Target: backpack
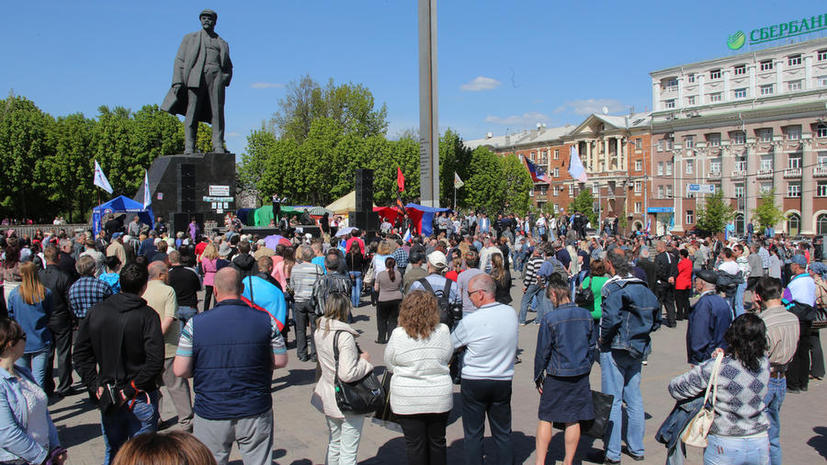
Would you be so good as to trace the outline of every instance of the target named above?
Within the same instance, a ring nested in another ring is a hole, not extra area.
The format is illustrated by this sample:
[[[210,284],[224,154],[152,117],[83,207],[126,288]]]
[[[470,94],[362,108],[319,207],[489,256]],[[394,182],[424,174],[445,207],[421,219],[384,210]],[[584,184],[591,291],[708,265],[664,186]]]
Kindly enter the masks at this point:
[[[575,294],[575,304],[580,307],[587,309],[593,309],[595,302],[595,297],[593,292],[591,288],[591,276],[588,277],[589,284],[584,288],[581,286],[577,286]]]
[[[569,279],[569,275],[565,268],[562,264],[554,255],[546,257],[546,261],[552,264],[553,268],[552,274],[555,274],[562,278],[563,281],[567,281]]]
[[[449,328],[452,328],[455,322],[459,321],[462,317],[461,307],[458,307],[450,302],[450,289],[453,282],[445,277],[445,284],[442,292],[442,296],[437,296],[436,293],[426,278],[420,278],[418,281],[426,291],[431,293],[437,297],[440,317],[440,322],[446,324]]]

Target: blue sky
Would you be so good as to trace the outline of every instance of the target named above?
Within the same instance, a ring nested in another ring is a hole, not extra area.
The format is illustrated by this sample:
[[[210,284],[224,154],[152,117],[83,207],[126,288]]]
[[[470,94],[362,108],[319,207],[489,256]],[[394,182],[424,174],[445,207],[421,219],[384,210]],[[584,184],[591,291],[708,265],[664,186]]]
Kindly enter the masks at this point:
[[[0,38],[3,43],[0,90],[32,98],[42,109],[56,116],[79,112],[95,117],[99,105],[122,106],[136,110],[145,104],[161,102],[170,84],[172,61],[183,34],[199,29],[197,14],[204,8],[214,8],[219,15],[216,31],[229,42],[235,73],[226,97],[227,146],[236,153],[244,152],[247,135],[273,114],[288,82],[307,74],[322,83],[327,81],[363,83],[388,107],[389,137],[418,126],[417,0],[281,1],[248,0],[231,2],[177,1],[35,1],[7,3]],[[483,137],[489,130],[497,135],[533,127],[539,120],[550,126],[580,123],[585,115],[606,105],[612,114],[651,108],[650,72],[661,68],[727,55],[726,38],[731,33],[827,12],[814,1],[737,1],[721,2],[591,1],[571,2],[522,0],[502,1],[441,0],[438,4],[439,127],[456,129],[466,140]]]

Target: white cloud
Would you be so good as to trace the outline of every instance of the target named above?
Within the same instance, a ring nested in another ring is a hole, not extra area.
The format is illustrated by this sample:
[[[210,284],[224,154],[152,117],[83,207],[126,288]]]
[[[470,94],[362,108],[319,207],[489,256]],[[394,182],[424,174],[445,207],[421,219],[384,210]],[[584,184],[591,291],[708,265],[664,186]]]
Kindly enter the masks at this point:
[[[251,84],[251,87],[255,89],[281,88],[283,88],[285,84],[280,83],[268,82],[256,82]]]
[[[567,111],[571,111],[576,114],[581,115],[589,115],[593,113],[602,113],[604,105],[610,113],[624,112],[626,108],[622,102],[614,99],[582,99],[569,101],[558,107],[553,111],[556,113]]]
[[[521,115],[513,115],[505,117],[502,117],[490,115],[485,118],[485,122],[494,124],[511,126],[515,127],[522,126],[532,126],[538,122],[548,122],[550,118],[546,115],[538,112],[529,112]]]
[[[500,86],[501,82],[495,79],[483,76],[479,76],[466,83],[461,85],[460,88],[463,91],[471,91],[473,92],[490,90],[494,89]]]

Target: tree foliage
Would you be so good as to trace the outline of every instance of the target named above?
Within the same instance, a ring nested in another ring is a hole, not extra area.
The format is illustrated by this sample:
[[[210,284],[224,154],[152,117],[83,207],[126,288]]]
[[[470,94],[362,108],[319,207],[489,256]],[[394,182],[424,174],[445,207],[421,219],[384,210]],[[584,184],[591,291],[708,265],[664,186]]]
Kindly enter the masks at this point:
[[[778,208],[775,202],[775,191],[773,189],[767,192],[764,192],[758,200],[758,203],[756,208],[752,210],[753,217],[758,223],[762,230],[768,227],[773,227],[784,219],[784,215],[780,208]]]
[[[697,228],[703,232],[714,234],[723,231],[726,225],[734,216],[733,208],[723,200],[723,194],[721,190],[717,190],[716,192],[705,199],[704,205],[697,208],[697,217],[696,224]]]
[[[531,203],[529,194],[533,186],[533,181],[529,173],[526,168],[516,155],[512,153],[505,156],[502,163],[502,175],[504,183],[504,210],[508,212],[513,212],[522,216],[526,214]]]
[[[588,188],[580,189],[580,190],[575,198],[571,201],[567,210],[569,214],[573,214],[578,211],[587,216],[593,228],[594,227],[598,227],[598,215],[594,208],[594,199],[592,190]]]

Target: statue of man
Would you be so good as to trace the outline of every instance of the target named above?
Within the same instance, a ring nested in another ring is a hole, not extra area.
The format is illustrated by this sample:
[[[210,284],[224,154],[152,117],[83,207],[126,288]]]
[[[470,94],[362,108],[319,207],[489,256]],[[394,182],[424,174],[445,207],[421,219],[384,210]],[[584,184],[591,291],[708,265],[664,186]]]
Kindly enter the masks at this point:
[[[185,35],[179,48],[174,63],[172,86],[161,107],[164,111],[185,116],[185,153],[193,153],[195,149],[198,121],[210,122],[212,128],[212,146],[214,152],[224,153],[224,111],[225,89],[230,83],[232,76],[232,66],[227,43],[213,31],[217,20],[217,13],[212,10],[204,10],[199,14],[202,30]]]

